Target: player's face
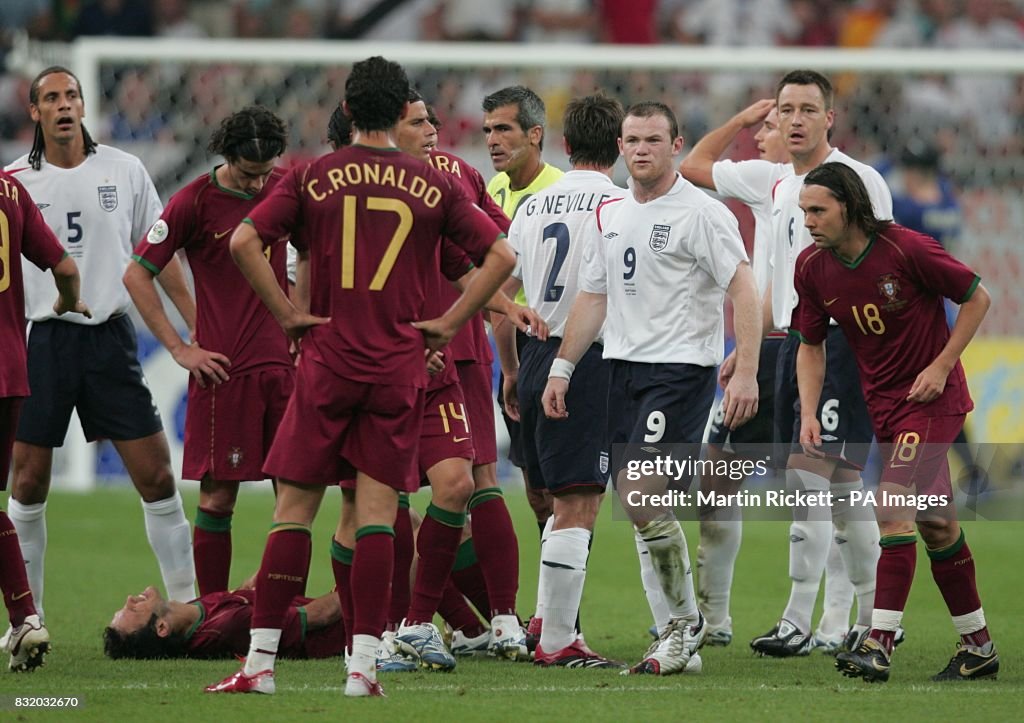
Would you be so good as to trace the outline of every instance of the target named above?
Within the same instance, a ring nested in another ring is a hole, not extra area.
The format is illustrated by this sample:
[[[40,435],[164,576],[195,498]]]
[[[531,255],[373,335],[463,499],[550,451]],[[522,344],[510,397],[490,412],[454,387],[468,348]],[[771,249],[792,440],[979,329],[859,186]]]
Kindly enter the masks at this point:
[[[239,158],[227,163],[227,174],[230,188],[249,195],[256,195],[261,191],[275,166],[276,159],[264,162],[251,161],[243,158]]]
[[[646,185],[658,182],[674,172],[675,167],[674,158],[682,150],[682,137],[672,138],[668,119],[662,115],[656,114],[649,117],[625,116],[622,127],[622,136],[619,140],[619,149],[625,159],[630,176],[638,183]]]
[[[41,79],[38,86],[38,102],[30,105],[30,114],[34,122],[39,122],[46,141],[61,144],[67,144],[81,138],[81,123],[84,116],[84,105],[77,82],[71,75],[64,73],[51,73]]]
[[[805,215],[804,224],[818,248],[838,248],[845,240],[849,229],[843,206],[826,187],[815,185],[804,185],[801,190],[799,204]]]
[[[518,109],[516,104],[499,107],[484,115],[483,128],[485,139],[494,170],[498,172],[513,172],[527,163],[533,153],[539,154],[539,140],[542,132],[539,126],[524,130],[517,121]]]
[[[429,120],[429,114],[423,101],[408,104],[406,113],[399,121],[396,128],[396,141],[399,148],[406,153],[422,160],[426,160],[427,154],[436,144],[437,131]]]
[[[128,596],[125,605],[114,614],[110,626],[121,633],[130,633],[145,627],[153,615],[161,616],[167,611],[167,604],[154,587],[150,585],[141,594]]]
[[[788,151],[792,156],[800,158],[812,155],[821,144],[827,141],[827,134],[833,123],[834,111],[825,107],[825,100],[820,88],[814,84],[803,85],[791,84],[783,87],[778,96],[777,103],[780,130]]]
[[[789,161],[789,153],[779,127],[779,120],[778,111],[773,108],[766,117],[761,127],[755,135],[756,142],[760,158],[775,163],[784,163]]]

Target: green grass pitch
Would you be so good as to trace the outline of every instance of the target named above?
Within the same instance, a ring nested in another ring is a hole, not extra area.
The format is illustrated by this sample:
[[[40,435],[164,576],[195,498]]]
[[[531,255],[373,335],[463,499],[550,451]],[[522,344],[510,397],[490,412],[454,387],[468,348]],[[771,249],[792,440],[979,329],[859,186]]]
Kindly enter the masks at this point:
[[[381,675],[388,699],[344,700],[341,660],[279,662],[276,697],[207,695],[201,689],[236,670],[234,661],[113,662],[102,656],[101,630],[127,596],[160,579],[146,540],[138,498],[131,491],[102,489],[90,495],[52,494],[48,508],[49,543],[45,608],[55,646],[46,666],[32,674],[0,674],[1,719],[24,720],[53,717],[78,720],[388,720],[828,720],[1020,720],[1024,706],[1024,683],[1018,653],[1024,645],[1024,585],[1018,567],[1024,523],[966,523],[967,537],[976,555],[982,599],[1002,660],[1000,680],[941,686],[928,681],[951,657],[957,639],[920,549],[917,579],[904,621],[909,637],[895,655],[892,681],[873,686],[839,677],[828,657],[818,654],[790,661],[753,657],[746,642],[772,625],[788,598],[786,523],[758,522],[746,525],[733,590],[734,643],[730,647],[703,650],[704,672],[695,676],[623,677],[612,671],[540,670],[528,665],[485,660],[462,661],[452,674],[425,673]],[[613,521],[607,504],[602,512],[590,561],[581,619],[591,647],[610,657],[635,663],[648,644],[649,611],[640,584],[631,529],[626,523]],[[243,490],[234,521],[233,585],[257,569],[274,501],[269,492]],[[520,537],[521,561],[520,612],[527,617],[533,606],[537,567],[537,531],[523,496],[512,490],[507,496]],[[332,586],[328,552],[340,498],[334,490],[327,495],[316,526],[309,592],[316,596]],[[9,707],[12,696],[80,696],[84,706],[74,711],[14,711]],[[695,525],[688,523],[687,534],[692,556],[698,543]],[[196,493],[185,493],[188,516],[194,515]],[[426,500],[414,498],[414,506],[423,509]]]

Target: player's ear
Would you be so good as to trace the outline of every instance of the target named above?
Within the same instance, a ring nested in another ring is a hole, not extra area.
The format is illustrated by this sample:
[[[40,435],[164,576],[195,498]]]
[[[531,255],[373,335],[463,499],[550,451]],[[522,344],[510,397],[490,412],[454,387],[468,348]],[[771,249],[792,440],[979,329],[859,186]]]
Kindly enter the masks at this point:
[[[170,626],[164,618],[161,617],[156,620],[155,627],[158,637],[168,637],[171,632]]]
[[[540,147],[543,140],[544,131],[543,126],[537,125],[530,128],[527,135],[531,144]]]
[[[567,139],[563,135],[562,142],[563,148],[566,155],[571,157],[572,153],[572,150],[569,143]]]
[[[677,136],[674,140],[672,145],[673,151],[672,155],[678,155],[682,151],[684,144],[684,140],[682,136]]]

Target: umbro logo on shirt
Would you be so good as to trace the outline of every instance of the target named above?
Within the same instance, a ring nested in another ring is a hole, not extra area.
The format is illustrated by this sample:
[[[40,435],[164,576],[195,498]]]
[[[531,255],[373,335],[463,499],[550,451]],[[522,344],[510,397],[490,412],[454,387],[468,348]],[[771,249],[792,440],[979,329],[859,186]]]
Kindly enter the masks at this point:
[[[38,210],[42,210],[49,207],[52,204],[46,203],[37,203],[37,208]]]
[[[620,235],[616,232],[612,231],[604,235],[605,240],[606,239],[612,239]]]

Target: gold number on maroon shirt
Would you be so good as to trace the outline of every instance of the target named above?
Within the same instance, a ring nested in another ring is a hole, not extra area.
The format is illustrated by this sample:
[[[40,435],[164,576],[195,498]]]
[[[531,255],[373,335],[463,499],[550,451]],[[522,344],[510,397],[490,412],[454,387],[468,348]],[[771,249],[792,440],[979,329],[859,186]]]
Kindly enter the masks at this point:
[[[0,265],[2,265],[2,271],[0,271],[0,293],[5,292],[9,287],[11,282],[10,265],[11,261],[10,256],[10,236],[9,221],[6,213],[0,210]]]
[[[896,461],[897,459],[903,462],[910,462],[915,459],[920,441],[920,436],[917,432],[909,431],[896,436],[893,452],[890,458],[890,462]]]
[[[366,210],[393,213],[398,216],[398,224],[378,267],[369,285],[369,290],[378,291],[383,289],[394,266],[398,256],[413,226],[413,214],[407,203],[399,199],[379,197],[366,197]],[[355,285],[356,226],[357,196],[344,196],[343,203],[341,265],[341,288],[352,289]]]
[[[879,309],[874,303],[870,303],[863,306],[863,321],[860,312],[856,306],[851,306],[851,310],[855,321],[863,334],[868,335],[869,331],[876,335],[880,335],[884,334],[886,330],[885,325],[880,315]]]

